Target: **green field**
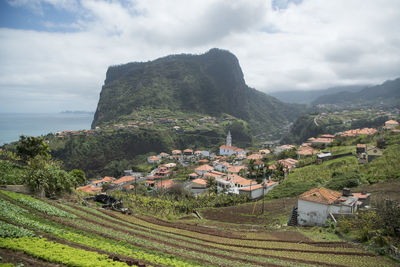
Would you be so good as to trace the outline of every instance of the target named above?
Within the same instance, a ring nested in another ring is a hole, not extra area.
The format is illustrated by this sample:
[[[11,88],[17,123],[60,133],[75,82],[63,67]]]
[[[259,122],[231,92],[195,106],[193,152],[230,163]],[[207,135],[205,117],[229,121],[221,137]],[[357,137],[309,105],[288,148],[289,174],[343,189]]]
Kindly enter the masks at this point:
[[[46,262],[65,264],[71,266],[128,266],[128,264],[152,266],[324,266],[328,265],[343,266],[397,266],[391,260],[378,256],[345,242],[317,242],[299,234],[294,238],[289,235],[262,231],[227,231],[214,227],[213,228],[180,222],[173,223],[150,217],[135,215],[124,215],[119,213],[86,207],[75,204],[35,199],[25,195],[0,191],[0,247],[11,254],[20,251]]]

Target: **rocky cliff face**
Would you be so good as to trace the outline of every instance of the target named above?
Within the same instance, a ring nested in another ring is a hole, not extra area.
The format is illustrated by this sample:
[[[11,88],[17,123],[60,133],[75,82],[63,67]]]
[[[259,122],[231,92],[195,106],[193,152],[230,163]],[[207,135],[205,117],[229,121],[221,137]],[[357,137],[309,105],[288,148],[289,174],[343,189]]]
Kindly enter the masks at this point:
[[[203,55],[172,55],[149,62],[143,63],[131,63],[110,67],[107,72],[106,79],[100,95],[98,106],[93,120],[92,127],[108,122],[117,121],[120,116],[128,116],[141,108],[152,109],[164,109],[195,112],[216,116],[225,113],[247,121],[253,130],[260,131],[267,127],[273,127],[296,117],[299,107],[283,103],[272,97],[248,87],[244,80],[242,71],[237,58],[228,51],[217,49],[212,49]]]

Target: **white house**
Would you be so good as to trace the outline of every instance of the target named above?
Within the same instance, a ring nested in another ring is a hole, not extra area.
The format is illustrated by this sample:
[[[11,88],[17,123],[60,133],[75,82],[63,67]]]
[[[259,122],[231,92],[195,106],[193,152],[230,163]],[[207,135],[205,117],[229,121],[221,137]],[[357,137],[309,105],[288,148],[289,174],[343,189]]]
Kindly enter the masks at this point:
[[[267,192],[265,186],[264,186],[260,184],[255,184],[257,185],[244,187],[237,189],[239,190],[239,194],[243,194],[247,195],[252,199],[260,198],[261,197]]]
[[[214,168],[218,171],[223,172],[227,172],[230,167],[233,167],[227,162],[214,161],[213,164]]]
[[[358,198],[352,195],[348,189],[344,189],[342,193],[321,187],[312,189],[300,195],[298,200],[297,221],[298,225],[322,225],[329,216],[336,214],[350,214],[356,212],[357,206]]]

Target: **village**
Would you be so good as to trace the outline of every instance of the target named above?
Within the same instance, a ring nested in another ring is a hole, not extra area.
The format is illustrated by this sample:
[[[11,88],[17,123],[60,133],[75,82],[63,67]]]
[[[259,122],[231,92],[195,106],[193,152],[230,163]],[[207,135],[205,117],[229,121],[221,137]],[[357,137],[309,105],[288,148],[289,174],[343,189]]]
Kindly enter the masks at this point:
[[[242,195],[246,196],[250,200],[261,199],[283,180],[293,170],[300,167],[298,162],[303,159],[313,159],[309,164],[320,164],[325,161],[352,155],[357,157],[359,164],[365,164],[382,155],[384,150],[376,146],[368,146],[364,144],[357,144],[355,151],[341,151],[337,153],[329,150],[332,143],[339,137],[369,136],[384,131],[400,132],[398,122],[394,120],[388,120],[382,127],[357,129],[331,134],[323,134],[317,137],[311,137],[305,142],[299,146],[287,144],[263,149],[249,151],[233,146],[230,131],[226,137],[226,143],[220,146],[216,154],[209,150],[175,149],[168,153],[164,152],[147,157],[147,163],[154,166],[150,173],[142,173],[126,170],[124,176],[117,179],[109,176],[91,182],[85,186],[77,188],[78,191],[90,193],[110,192],[114,191],[135,192],[136,187],[141,186],[146,188],[148,194],[167,192],[175,187],[180,187],[191,192],[194,196],[208,193]],[[335,220],[335,214],[354,213],[359,208],[368,206],[370,194],[365,192],[352,194],[347,188],[340,192],[324,188],[314,188],[299,196],[298,204],[294,206],[289,219],[289,225],[322,225],[328,217]],[[188,173],[186,179],[176,179],[175,175],[181,168],[185,168]]]

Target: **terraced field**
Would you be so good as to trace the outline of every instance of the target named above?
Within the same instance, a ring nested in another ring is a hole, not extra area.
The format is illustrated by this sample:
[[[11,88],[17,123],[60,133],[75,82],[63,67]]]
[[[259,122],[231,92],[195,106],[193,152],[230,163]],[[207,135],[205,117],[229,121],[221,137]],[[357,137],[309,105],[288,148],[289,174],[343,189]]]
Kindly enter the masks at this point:
[[[4,191],[0,191],[0,253],[22,253],[32,256],[50,264],[55,263],[73,266],[126,266],[130,265],[143,266],[396,266],[396,263],[386,258],[378,256],[344,242],[314,242],[307,239],[292,238],[277,233],[225,231],[213,228],[182,223],[173,223],[150,217],[123,214],[66,203],[62,204],[51,201],[35,199],[29,196]]]

